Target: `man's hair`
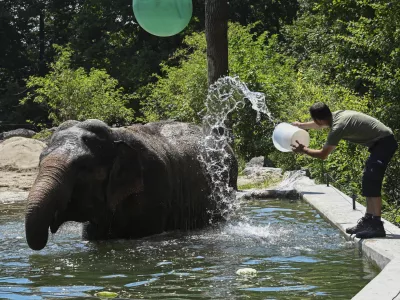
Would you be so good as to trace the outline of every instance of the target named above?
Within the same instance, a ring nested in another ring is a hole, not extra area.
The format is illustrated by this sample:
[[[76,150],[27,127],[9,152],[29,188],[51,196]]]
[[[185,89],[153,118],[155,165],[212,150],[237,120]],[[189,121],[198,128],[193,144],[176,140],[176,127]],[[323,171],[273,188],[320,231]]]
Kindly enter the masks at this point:
[[[309,111],[312,118],[312,119],[317,120],[326,120],[328,121],[332,119],[332,114],[329,108],[326,104],[321,102],[317,102],[310,107]]]

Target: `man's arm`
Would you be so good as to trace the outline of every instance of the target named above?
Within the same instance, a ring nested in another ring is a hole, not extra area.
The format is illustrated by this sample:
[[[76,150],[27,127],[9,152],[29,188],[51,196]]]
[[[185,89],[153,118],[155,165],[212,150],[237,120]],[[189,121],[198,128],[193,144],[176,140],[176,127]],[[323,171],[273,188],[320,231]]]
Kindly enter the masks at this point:
[[[303,122],[305,123],[300,122],[296,122],[290,123],[294,126],[298,127],[302,129],[322,129],[323,127],[318,125],[313,121],[309,121],[311,122]]]
[[[322,149],[318,150],[316,150],[308,148],[301,144],[296,141],[298,144],[298,146],[294,145],[292,145],[293,149],[293,152],[299,153],[303,153],[312,157],[317,158],[324,160],[328,157],[331,152],[336,148],[336,146],[328,145],[324,145],[324,147]]]

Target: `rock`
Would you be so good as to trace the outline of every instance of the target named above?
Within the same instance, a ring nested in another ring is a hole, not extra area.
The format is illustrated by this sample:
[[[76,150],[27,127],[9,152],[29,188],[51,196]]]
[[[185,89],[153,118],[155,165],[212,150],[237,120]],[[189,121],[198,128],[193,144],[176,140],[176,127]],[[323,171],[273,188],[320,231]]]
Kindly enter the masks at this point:
[[[264,156],[261,156],[257,157],[253,157],[247,164],[246,162],[246,167],[263,167],[264,165]]]
[[[20,128],[22,129],[18,129],[0,133],[0,139],[6,140],[7,139],[14,137],[21,137],[30,138],[36,134],[36,132],[32,130],[26,129]]]
[[[265,158],[264,161],[263,167],[270,167],[274,168],[276,167],[273,161],[268,158]]]
[[[307,168],[301,168],[301,171],[303,171],[305,176],[310,177],[311,177],[311,174],[309,169]]]
[[[263,156],[258,156],[260,157],[253,157],[247,164],[246,162],[246,167],[275,167],[274,163],[269,159]]]
[[[289,189],[281,190],[273,188],[269,189],[257,190],[250,190],[237,192],[236,196],[238,200],[260,199],[271,199],[282,198],[294,200],[294,199],[298,199],[299,195],[295,189]]]
[[[304,179],[309,179],[306,175],[306,171],[304,170],[288,171],[283,174],[280,168],[249,167],[247,167],[242,173],[243,175],[238,177],[238,184],[239,190],[237,194],[237,199],[251,199],[284,198],[295,199],[299,196],[296,191],[295,186]]]
[[[270,168],[255,166],[253,167],[247,167],[242,171],[242,175],[238,177],[238,186],[245,186],[243,185],[262,183],[266,181],[270,181],[271,183],[275,182],[279,182],[283,178],[282,171],[280,168]]]
[[[243,170],[242,174],[248,177],[270,176],[277,176],[281,177],[282,175],[282,169],[278,168],[256,167],[247,167]]]
[[[32,169],[36,169],[38,166],[40,153],[41,153],[45,146],[43,142],[33,139],[26,138],[22,137],[13,137],[6,140],[0,144],[0,169],[7,170],[13,170],[20,171]]]

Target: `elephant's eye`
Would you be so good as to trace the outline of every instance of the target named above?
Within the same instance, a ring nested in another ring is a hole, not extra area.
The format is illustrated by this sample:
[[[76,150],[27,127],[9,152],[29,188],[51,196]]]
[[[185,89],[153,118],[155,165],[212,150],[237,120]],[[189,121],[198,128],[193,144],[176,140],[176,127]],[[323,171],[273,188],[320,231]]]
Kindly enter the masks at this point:
[[[96,147],[100,143],[93,137],[84,136],[83,135],[82,140],[85,144],[86,145],[91,148]]]

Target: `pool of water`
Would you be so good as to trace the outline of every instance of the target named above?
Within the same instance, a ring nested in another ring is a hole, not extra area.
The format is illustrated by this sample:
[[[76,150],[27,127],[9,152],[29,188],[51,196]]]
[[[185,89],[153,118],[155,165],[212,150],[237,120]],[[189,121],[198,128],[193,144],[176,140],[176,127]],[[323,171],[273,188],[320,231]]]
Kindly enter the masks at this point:
[[[117,292],[119,299],[230,299],[350,299],[380,272],[366,260],[352,244],[344,239],[338,230],[332,227],[309,205],[301,201],[277,200],[260,201],[248,201],[242,208],[241,219],[227,222],[216,227],[190,233],[172,232],[137,240],[94,242],[81,241],[81,228],[79,224],[69,223],[53,236],[44,250],[37,252],[30,250],[25,242],[23,216],[25,203],[0,204],[0,299],[87,298],[97,298],[96,294],[101,291]],[[237,269],[252,268],[258,271],[254,276],[236,275]]]

